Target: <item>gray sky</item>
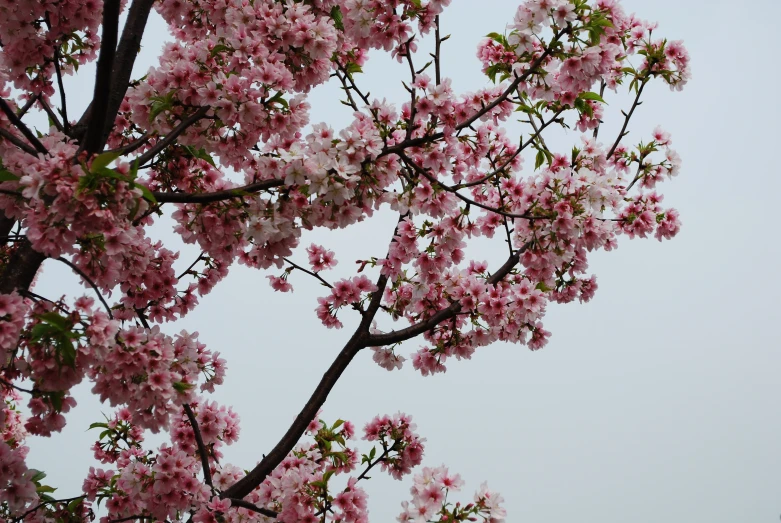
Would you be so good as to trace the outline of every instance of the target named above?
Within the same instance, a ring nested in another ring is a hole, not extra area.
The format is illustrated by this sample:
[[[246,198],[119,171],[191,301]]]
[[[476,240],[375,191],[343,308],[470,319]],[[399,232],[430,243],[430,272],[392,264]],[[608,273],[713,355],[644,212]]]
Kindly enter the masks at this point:
[[[450,363],[447,374],[423,378],[409,366],[392,374],[374,365],[368,352],[358,356],[327,402],[323,417],[350,419],[360,427],[375,415],[401,410],[412,415],[427,443],[424,465],[446,464],[468,482],[461,499],[468,500],[482,481],[505,495],[509,521],[631,523],[673,522],[716,523],[777,521],[781,513],[780,322],[779,234],[774,209],[781,188],[775,160],[779,145],[778,59],[771,23],[781,18],[781,1],[761,0],[736,3],[723,0],[623,0],[626,10],[660,23],[659,35],[684,40],[692,56],[693,79],[681,94],[660,86],[649,90],[630,127],[630,143],[662,124],[685,162],[678,178],[662,185],[666,203],[680,210],[684,228],[674,241],[622,240],[617,251],[591,256],[591,270],[598,276],[599,290],[591,304],[551,305],[544,325],[554,333],[547,347],[538,352],[500,343],[478,350],[472,361]],[[168,333],[196,329],[205,343],[228,359],[228,376],[213,398],[234,407],[242,419],[241,441],[225,450],[228,461],[248,469],[277,442],[351,332],[351,321],[341,331],[325,330],[313,312],[323,288],[304,275],[293,273],[294,295],[274,294],[262,273],[239,266],[185,320],[163,327]],[[476,42],[489,31],[501,31],[513,15],[518,2],[455,0],[442,18],[444,32],[454,35],[444,46],[443,75],[451,77],[458,92],[486,85],[475,56]],[[99,405],[84,383],[64,433],[50,439],[32,438],[28,465],[45,470],[62,495],[74,495],[93,461],[89,447],[95,436],[84,429],[110,408]],[[322,243],[336,251],[340,264],[332,277],[349,274],[355,259],[383,255],[396,218],[382,212],[373,219],[342,232],[306,234],[301,244]],[[394,521],[412,481],[397,482],[378,473],[367,484],[371,521]],[[407,70],[375,54],[359,80],[374,95],[400,101],[407,96],[399,82]],[[325,121],[338,128],[350,121],[350,111],[333,100],[337,89],[328,85],[312,93],[312,122]],[[65,268],[48,261],[36,290],[51,297],[76,291],[76,278]],[[158,18],[145,36],[139,77],[152,62],[167,32]],[[618,128],[617,112],[628,102],[613,97],[601,138],[612,139]],[[505,247],[499,240],[480,244],[476,258],[498,263]],[[71,94],[91,92],[91,69],[69,84]],[[178,246],[165,219],[154,232]],[[579,134],[556,137],[563,151],[569,151]],[[188,246],[179,260],[184,268],[198,253]],[[71,107],[85,106],[87,100],[70,97]],[[415,352],[419,344],[407,342],[403,353]]]

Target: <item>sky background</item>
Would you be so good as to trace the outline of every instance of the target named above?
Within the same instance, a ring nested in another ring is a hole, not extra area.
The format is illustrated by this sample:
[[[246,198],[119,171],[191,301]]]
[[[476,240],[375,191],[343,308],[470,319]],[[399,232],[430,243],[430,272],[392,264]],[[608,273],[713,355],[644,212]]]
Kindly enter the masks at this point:
[[[544,326],[554,333],[546,349],[533,353],[521,346],[500,343],[478,350],[471,361],[450,363],[447,374],[423,378],[408,365],[392,374],[373,364],[370,351],[359,354],[329,397],[323,415],[326,420],[349,419],[361,427],[375,415],[403,411],[412,415],[426,441],[425,466],[447,465],[467,481],[465,490],[451,499],[469,501],[482,480],[505,497],[509,522],[560,523],[579,521],[606,523],[734,523],[778,521],[781,514],[781,389],[779,235],[776,207],[781,188],[776,158],[779,150],[779,62],[773,24],[781,18],[781,2],[774,0],[735,2],[723,0],[623,0],[626,10],[660,23],[659,36],[684,40],[692,59],[693,79],[680,94],[653,83],[630,125],[630,143],[648,136],[657,124],[672,133],[673,146],[684,159],[680,177],[661,185],[666,204],[680,209],[683,231],[672,241],[621,239],[619,250],[592,255],[590,269],[598,276],[599,290],[590,304],[550,305]],[[200,339],[228,360],[227,380],[211,398],[234,407],[242,419],[241,441],[225,450],[227,461],[249,469],[278,441],[352,331],[347,313],[343,331],[326,330],[315,317],[316,297],[325,294],[315,280],[297,272],[291,276],[295,294],[273,293],[263,272],[238,267],[182,321],[162,327],[171,335],[183,329],[200,331]],[[481,37],[510,23],[519,2],[455,0],[442,17],[443,32],[454,36],[443,45],[443,73],[459,93],[487,85],[474,52]],[[89,384],[80,385],[75,395],[79,403],[63,433],[50,439],[30,438],[29,466],[45,470],[63,497],[76,494],[93,459],[89,447],[96,436],[84,429],[111,409],[89,394]],[[356,259],[384,255],[396,219],[389,211],[345,231],[305,234],[302,247],[314,241],[334,250],[340,263],[330,279],[350,274]],[[408,96],[399,82],[408,78],[406,68],[375,52],[357,81],[374,96],[400,102]],[[379,473],[364,485],[370,496],[370,519],[376,522],[395,521],[412,479],[397,482]],[[351,122],[351,111],[337,102],[338,88],[328,84],[311,93],[312,122],[327,121],[337,130]],[[49,260],[34,290],[49,297],[87,293],[68,269]],[[144,39],[137,78],[153,63],[168,32],[159,17],[153,19]],[[68,83],[70,112],[77,116],[91,95],[94,69],[85,68]],[[601,139],[613,140],[629,98],[611,95]],[[496,267],[504,258],[506,248],[500,236],[476,245],[469,254]],[[579,141],[579,133],[558,134],[551,145],[566,153]],[[152,233],[179,248],[169,220],[162,219]],[[187,245],[178,261],[184,269],[199,253]],[[402,346],[404,355],[418,350],[414,340]],[[292,258],[307,261],[302,250]]]

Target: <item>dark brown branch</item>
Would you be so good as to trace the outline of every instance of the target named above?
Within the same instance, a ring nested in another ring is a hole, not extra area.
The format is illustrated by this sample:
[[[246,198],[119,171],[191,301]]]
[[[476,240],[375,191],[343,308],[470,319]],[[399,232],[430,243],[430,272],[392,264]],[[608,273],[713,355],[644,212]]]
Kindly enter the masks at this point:
[[[110,318],[113,319],[113,315],[112,311],[110,307],[103,297],[102,294],[96,284],[78,267],[68,260],[62,257],[58,257],[57,260],[67,265],[75,272],[83,278],[93,289],[101,302],[104,306]]]
[[[362,321],[352,336],[323,376],[309,399],[279,442],[247,475],[222,493],[221,498],[242,499],[263,482],[268,475],[279,465],[298,441],[325,401],[328,395],[351,362],[361,349],[367,346],[366,342],[373,317],[379,309],[383,293],[388,281],[387,276],[381,275],[376,283],[377,290],[373,293],[367,310],[363,315]],[[395,238],[398,231],[398,224],[407,216],[404,214],[399,217],[393,236]]]
[[[75,500],[87,498],[83,495],[80,496],[69,498],[54,500],[45,501],[34,507],[26,512],[20,516],[11,520],[15,523],[19,522],[24,521],[27,516],[35,512],[46,505],[51,504],[64,503],[68,503]]]
[[[37,393],[33,390],[30,390],[17,386],[12,383],[7,381],[4,379],[0,378],[0,385],[17,390],[18,391],[32,395],[34,395]]]
[[[4,138],[14,145],[20,149],[33,156],[37,156],[38,153],[35,148],[32,147],[23,141],[6,129],[0,127],[0,137]]]
[[[30,97],[22,108],[17,112],[17,116],[21,119],[32,107],[39,98],[41,94],[35,94]]]
[[[299,270],[315,278],[321,282],[325,286],[329,288],[333,288],[333,286],[316,272],[310,271],[298,265],[287,258],[282,259],[289,264],[295,269]]]
[[[0,98],[0,108],[10,121],[25,137],[38,153],[48,154],[48,151],[35,135],[20,119],[4,99]]]
[[[386,346],[405,341],[432,329],[442,322],[454,317],[460,312],[461,306],[459,302],[453,302],[449,307],[442,309],[427,319],[403,329],[382,334],[371,334],[366,341],[367,346]],[[488,283],[494,285],[503,280],[518,263],[522,254],[532,245],[530,241],[523,246],[507,259],[503,266],[488,279]]]
[[[89,154],[93,154],[102,150],[105,143],[102,138],[103,132],[109,117],[109,98],[112,85],[112,74],[117,47],[119,17],[120,13],[120,0],[104,0],[103,6],[101,44],[97,64],[96,78],[93,99],[91,106],[91,116],[87,132],[82,144],[83,149]],[[110,119],[113,123],[113,114]]]
[[[417,173],[425,178],[432,184],[441,188],[441,189],[451,193],[466,203],[500,215],[507,218],[530,219],[544,219],[547,217],[536,216],[525,214],[520,214],[510,213],[494,207],[480,203],[470,198],[463,195],[456,190],[440,182],[430,174],[423,168],[402,152],[398,152],[398,156]]]
[[[284,185],[284,180],[264,180],[266,181],[257,182],[243,186],[225,190],[205,193],[153,192],[153,194],[159,203],[209,203],[236,198],[241,198],[253,193]]]
[[[111,72],[112,76],[109,91],[104,121],[98,124],[93,117],[95,110],[94,99],[73,129],[71,134],[76,138],[82,138],[90,125],[101,125],[101,143],[105,144],[122,101],[128,88],[131,74],[140,46],[143,35],[154,0],[133,0],[128,12],[121,39],[116,50],[113,67]]]
[[[231,502],[231,506],[242,508],[258,513],[271,518],[275,518],[279,515],[275,511],[263,508],[246,501],[242,499],[234,498],[228,498]]]
[[[222,493],[222,498],[243,498],[263,482],[266,478],[282,461],[296,444],[325,401],[328,395],[353,359],[364,345],[365,334],[359,328],[340,352],[322,378],[309,399],[281,439],[269,453],[243,478]]]
[[[18,289],[27,290],[30,286],[40,266],[46,258],[46,256],[33,249],[29,241],[25,239],[13,253],[10,259],[0,277],[0,294],[9,294]]]
[[[59,119],[47,102],[43,99],[39,99],[39,103],[44,110],[47,114],[50,121],[56,127],[59,132],[64,132],[64,128],[62,123],[60,123]]]
[[[208,458],[207,450],[202,437],[197,421],[189,404],[184,404],[183,407],[189,422],[193,430],[202,466],[204,477],[204,482],[211,488],[213,488],[211,473]]]
[[[601,99],[602,98],[604,97],[604,93],[606,88],[606,83],[603,79],[601,82],[599,95]],[[595,128],[593,132],[593,136],[594,140],[596,140],[598,136],[602,121],[600,120]]]
[[[176,139],[192,125],[205,116],[211,107],[201,107],[194,113],[179,123],[173,130],[137,159],[139,165],[143,165],[150,161],[160,152],[170,145],[174,143]]]
[[[63,122],[63,126],[66,133],[70,132],[70,123],[68,119],[66,96],[62,75],[59,59],[60,55],[60,45],[55,45],[54,63],[56,76],[58,84],[58,88],[60,96],[60,110]]]
[[[143,136],[127,145],[113,149],[107,152],[119,153],[121,155],[125,155],[130,153],[138,149],[148,142],[151,137],[151,135],[146,132]]]

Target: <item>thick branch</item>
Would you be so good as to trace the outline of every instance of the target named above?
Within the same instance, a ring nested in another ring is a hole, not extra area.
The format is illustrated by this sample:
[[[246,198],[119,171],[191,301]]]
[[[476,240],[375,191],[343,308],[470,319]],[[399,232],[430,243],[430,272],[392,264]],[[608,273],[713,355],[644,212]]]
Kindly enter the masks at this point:
[[[305,431],[307,426],[313,419],[340,377],[360,350],[367,346],[366,341],[372,321],[381,304],[381,299],[388,281],[387,275],[381,275],[376,284],[377,290],[373,292],[370,302],[359,326],[351,338],[338,355],[320,381],[312,395],[285,434],[269,454],[264,457],[260,463],[243,478],[222,493],[221,498],[243,498],[263,482],[268,475],[276,468],[293,448]],[[393,236],[395,238],[398,231],[398,224],[408,215],[404,214],[399,217]]]
[[[0,294],[9,294],[17,289],[28,290],[40,266],[46,258],[46,256],[34,250],[29,241],[25,239],[13,253],[3,272],[0,276]]]
[[[224,498],[243,498],[263,482],[268,475],[278,466],[298,441],[325,401],[328,395],[350,363],[364,345],[364,334],[359,328],[341,351],[324,375],[311,396],[287,431],[274,448],[263,458],[261,462],[244,477],[220,494]]]
[[[102,148],[106,141],[122,101],[128,88],[133,66],[139,51],[142,38],[151,10],[155,0],[133,0],[128,12],[121,39],[118,46],[116,46],[116,37],[114,44],[116,51],[113,62],[110,85],[106,85],[108,96],[103,121],[98,123],[97,118],[93,118],[96,106],[94,99],[74,128],[72,135],[77,138],[83,136],[88,126],[99,126],[99,136]]]
[[[117,44],[120,4],[119,0],[105,0],[103,6],[101,45],[98,59],[93,99],[91,106],[92,113],[86,135],[82,145],[84,150],[90,154],[98,152],[102,149],[105,142],[102,140],[103,130],[109,114],[109,98],[112,85],[112,73]]]
[[[21,120],[4,99],[0,98],[0,108],[10,121],[25,137],[38,153],[47,154],[48,151],[35,135]]]
[[[4,138],[14,145],[20,149],[33,156],[37,156],[38,152],[32,147],[23,141],[6,129],[0,127],[0,137]]]
[[[226,190],[204,193],[188,193],[166,192],[152,192],[159,203],[208,203],[235,198],[240,198],[257,192],[284,185],[284,180],[268,180]]]
[[[233,498],[229,498],[231,502],[231,506],[242,508],[258,513],[271,518],[275,518],[279,515],[275,511],[263,508],[246,501],[242,499]]]
[[[207,451],[197,421],[189,404],[184,404],[183,407],[189,422],[193,430],[202,466],[205,482],[209,487],[213,487],[212,480]]]

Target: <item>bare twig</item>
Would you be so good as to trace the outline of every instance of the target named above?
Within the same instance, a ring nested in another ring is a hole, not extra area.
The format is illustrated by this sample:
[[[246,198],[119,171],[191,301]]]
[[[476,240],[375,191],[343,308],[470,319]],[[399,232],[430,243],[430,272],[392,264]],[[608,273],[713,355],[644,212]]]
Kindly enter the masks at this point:
[[[325,286],[329,288],[333,288],[332,284],[331,284],[324,279],[316,272],[310,271],[298,265],[287,258],[282,259],[289,264],[294,268],[314,277],[318,280]]]
[[[609,161],[623,138],[627,134],[626,130],[630,120],[636,108],[641,104],[640,99],[641,95],[646,84],[647,84],[651,76],[646,76],[640,83],[635,99],[629,112],[625,114],[625,119],[622,127],[613,145],[607,154],[606,157]]]
[[[96,284],[92,281],[90,277],[74,264],[68,260],[62,257],[58,257],[57,260],[67,265],[75,272],[81,276],[93,289],[101,302],[104,306],[110,318],[113,319],[113,315],[112,311],[110,307],[103,297],[102,294]]]

